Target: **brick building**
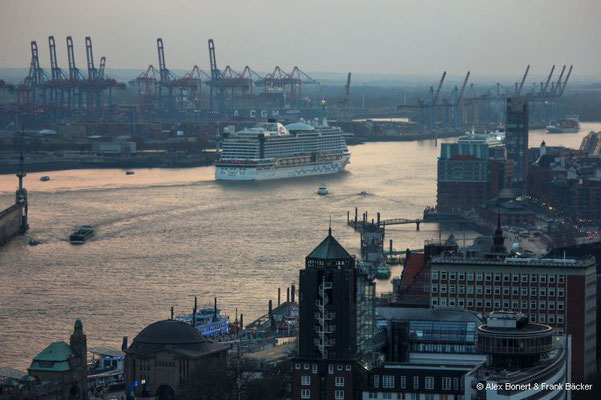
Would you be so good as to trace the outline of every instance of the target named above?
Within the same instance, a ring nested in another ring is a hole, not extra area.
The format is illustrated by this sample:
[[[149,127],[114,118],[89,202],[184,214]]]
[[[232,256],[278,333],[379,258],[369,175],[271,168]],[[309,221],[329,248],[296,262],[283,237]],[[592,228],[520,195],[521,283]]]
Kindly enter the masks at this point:
[[[597,287],[596,264],[594,258],[576,259],[536,259],[504,257],[488,258],[484,257],[474,258],[455,255],[435,257],[430,261],[431,273],[431,306],[446,306],[463,308],[477,312],[486,313],[498,310],[515,310],[526,314],[531,322],[546,324],[554,328],[556,333],[571,335],[573,340],[572,351],[573,378],[577,381],[581,381],[597,371],[596,362],[596,293]]]

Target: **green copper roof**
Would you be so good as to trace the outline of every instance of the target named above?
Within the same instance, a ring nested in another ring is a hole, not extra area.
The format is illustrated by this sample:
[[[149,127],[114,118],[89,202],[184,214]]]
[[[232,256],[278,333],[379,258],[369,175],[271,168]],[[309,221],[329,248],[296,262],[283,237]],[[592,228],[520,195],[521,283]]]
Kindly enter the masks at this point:
[[[30,366],[29,370],[40,371],[65,371],[71,368],[68,360],[74,354],[68,344],[63,341],[59,341],[51,344],[36,356],[34,358]]]
[[[331,235],[331,228],[328,235],[308,256],[308,258],[328,260],[352,259],[352,257],[336,239]]]

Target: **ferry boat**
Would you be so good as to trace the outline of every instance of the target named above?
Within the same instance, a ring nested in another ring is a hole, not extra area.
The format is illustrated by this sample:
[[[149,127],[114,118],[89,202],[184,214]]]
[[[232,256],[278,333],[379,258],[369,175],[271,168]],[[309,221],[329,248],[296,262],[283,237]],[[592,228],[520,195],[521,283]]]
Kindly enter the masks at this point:
[[[265,180],[329,174],[341,172],[350,161],[350,153],[347,147],[344,134],[340,128],[316,127],[300,122],[286,126],[271,120],[234,133],[224,139],[221,145],[221,158],[216,164],[215,179],[220,180]]]
[[[193,324],[194,315],[192,314],[176,316],[175,319],[193,325],[200,333],[206,337],[210,337],[220,335],[227,334],[229,330],[229,318],[220,314],[220,310],[210,307],[206,307],[198,309],[195,318],[195,323]]]
[[[574,133],[580,131],[579,116],[575,115],[566,115],[565,120],[559,121],[555,124],[546,126],[548,133]]]
[[[94,234],[95,230],[92,226],[87,225],[83,225],[76,231],[72,234],[70,235],[69,240],[71,244],[82,244],[84,243]]]

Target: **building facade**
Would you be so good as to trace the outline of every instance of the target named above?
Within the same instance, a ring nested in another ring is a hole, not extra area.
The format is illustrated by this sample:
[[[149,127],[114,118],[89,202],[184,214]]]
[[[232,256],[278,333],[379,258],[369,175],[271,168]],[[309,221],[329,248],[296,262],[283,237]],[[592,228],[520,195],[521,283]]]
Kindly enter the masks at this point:
[[[436,307],[441,306],[459,307],[482,313],[487,313],[498,310],[513,310],[523,312],[532,323],[548,324],[559,334],[571,335],[573,339],[572,356],[573,375],[576,380],[582,381],[597,371],[596,364],[596,293],[597,287],[596,264],[594,258],[578,259],[534,259],[505,257],[491,258],[476,258],[457,255],[436,257],[431,260],[431,304]]]
[[[529,107],[527,98],[522,97],[511,97],[507,99],[506,112],[506,134],[505,143],[507,151],[507,158],[512,161],[514,166],[513,177],[514,182],[518,187],[526,183],[528,171],[528,148],[529,126]]]

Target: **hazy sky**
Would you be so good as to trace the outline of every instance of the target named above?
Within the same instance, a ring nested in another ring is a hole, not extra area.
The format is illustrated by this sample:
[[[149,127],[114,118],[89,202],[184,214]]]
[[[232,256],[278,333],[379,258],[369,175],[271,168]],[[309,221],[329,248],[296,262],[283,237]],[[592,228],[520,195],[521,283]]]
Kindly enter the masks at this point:
[[[0,0],[0,67],[27,67],[30,59],[29,42],[37,39],[42,66],[49,66],[47,36],[55,35],[60,67],[67,68],[65,36],[73,35],[78,65],[83,68],[85,63],[84,37],[89,34],[93,40],[96,63],[102,55],[107,56],[107,68],[145,68],[150,64],[157,65],[156,38],[163,37],[168,68],[189,70],[195,64],[208,71],[207,39],[214,38],[216,45],[218,66],[222,68],[228,64],[237,69],[247,65],[258,71],[271,71],[276,64],[289,71],[295,64],[305,71],[412,74],[439,74],[444,70],[459,75],[470,69],[473,75],[513,74],[520,75],[528,64],[532,65],[531,73],[545,75],[553,64],[574,64],[574,75],[601,77],[601,0],[305,0],[299,1],[281,0]]]

